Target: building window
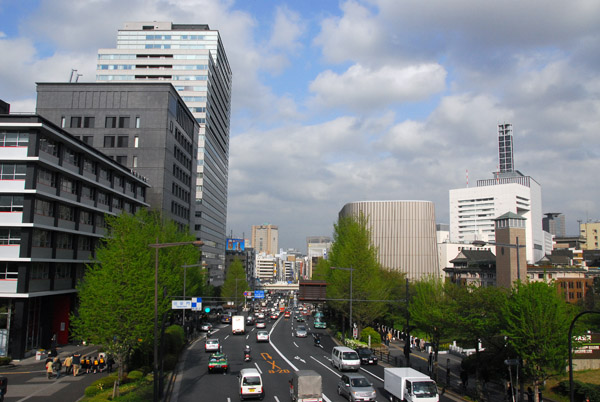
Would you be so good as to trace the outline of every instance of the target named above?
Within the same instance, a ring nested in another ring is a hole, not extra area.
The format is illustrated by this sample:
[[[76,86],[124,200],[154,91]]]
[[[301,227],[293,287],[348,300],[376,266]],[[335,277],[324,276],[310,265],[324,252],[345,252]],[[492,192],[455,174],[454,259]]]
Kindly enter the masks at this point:
[[[59,205],[58,208],[59,215],[59,219],[67,221],[74,221],[74,212],[73,208],[65,205]]]
[[[39,169],[38,172],[38,178],[37,182],[48,186],[56,188],[57,184],[56,183],[56,175],[55,173],[45,169]]]
[[[138,158],[137,156],[133,156],[133,164],[132,164],[134,168],[137,167],[138,167]]]
[[[62,263],[57,263],[55,267],[55,279],[69,279],[71,275],[71,268],[70,264]]]
[[[100,167],[100,178],[107,181],[110,181],[111,177],[111,173],[108,168]]]
[[[21,195],[0,195],[0,212],[22,212],[23,210],[24,197]]]
[[[72,165],[77,166],[79,165],[79,156],[74,150],[67,148],[65,148],[64,153],[64,160]]]
[[[29,138],[28,133],[22,132],[15,131],[17,132],[0,132],[0,147],[20,147],[18,146],[27,147]]]
[[[93,136],[83,136],[82,139],[83,142],[88,145],[92,146],[93,144]]]
[[[115,136],[104,136],[104,148],[113,148],[115,145]]]
[[[117,147],[124,148],[128,147],[128,136],[118,136],[117,143]]]
[[[0,266],[0,279],[18,279],[18,267],[16,264],[7,262],[5,263],[1,263]]]
[[[84,117],[83,127],[86,128],[94,128],[95,124],[95,117]]]
[[[98,191],[97,193],[98,197],[97,201],[99,205],[100,204],[108,206],[109,204],[109,198],[108,194],[102,191]]]
[[[91,187],[86,185],[82,185],[81,188],[81,196],[82,198],[86,198],[89,200],[94,200],[94,189]]]
[[[139,146],[139,138],[140,137],[136,136],[134,138],[134,148],[138,148]]]
[[[122,165],[125,166],[127,165],[127,156],[119,155],[121,156],[116,156],[116,161]]]
[[[42,137],[41,137],[39,141],[39,149],[44,152],[55,157],[58,156],[58,147],[55,141],[52,140],[48,138]]]
[[[96,163],[89,159],[85,158],[84,157],[83,170],[85,171],[94,174],[96,174]]]
[[[34,280],[45,280],[49,279],[49,263],[33,263],[31,269],[31,279]]]
[[[130,126],[130,117],[126,116],[122,116],[120,117],[119,118],[119,128],[129,128]]]
[[[105,218],[103,214],[97,214],[96,217],[96,226],[99,227],[105,228],[107,226]]]
[[[73,116],[72,118],[71,116],[70,127],[71,128],[81,128],[82,124],[82,117],[78,116]]]
[[[105,128],[116,128],[116,124],[117,118],[113,116],[107,116],[105,122]]]
[[[79,236],[78,239],[78,250],[86,251],[90,251],[91,249],[91,240],[89,237],[83,236]]]
[[[0,228],[0,245],[15,245],[20,244],[21,234],[21,230],[17,228]]]
[[[75,181],[71,179],[62,176],[61,181],[61,191],[64,192],[72,194],[76,194],[76,188]]]
[[[49,231],[45,230],[38,229],[34,229],[33,233],[32,242],[33,247],[42,247],[47,248],[51,247],[51,234]]]
[[[93,215],[91,212],[87,211],[80,211],[79,217],[79,221],[81,224],[92,225],[93,223]]]
[[[112,207],[118,209],[123,209],[123,201],[121,198],[113,196],[112,201]]]
[[[35,214],[41,215],[49,217],[54,217],[54,210],[53,205],[51,202],[44,200],[40,199],[36,199],[35,202],[34,210]]]
[[[66,128],[66,118],[67,117],[63,116],[61,118],[61,128]]]
[[[58,249],[71,250],[73,249],[73,237],[71,234],[67,233],[58,233],[57,235],[56,246]]]
[[[115,175],[114,178],[115,186],[117,186],[123,188],[125,180],[123,176]]]
[[[139,130],[140,126],[140,117],[138,116],[136,117],[135,128],[138,128]]]

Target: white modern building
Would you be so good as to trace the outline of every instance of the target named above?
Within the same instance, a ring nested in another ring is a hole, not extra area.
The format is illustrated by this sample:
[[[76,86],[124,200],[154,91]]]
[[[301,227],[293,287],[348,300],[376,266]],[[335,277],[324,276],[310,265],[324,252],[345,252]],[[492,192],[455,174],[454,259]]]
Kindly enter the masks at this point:
[[[418,280],[423,277],[431,275],[436,276],[440,275],[439,269],[436,238],[435,211],[433,202],[428,201],[363,201],[347,203],[339,213],[339,217],[353,216],[357,217],[362,213],[368,220],[368,227],[371,233],[371,243],[378,251],[378,260],[383,268],[406,273],[408,278],[412,280]]]
[[[319,259],[327,259],[328,252],[331,248],[332,244],[332,239],[328,236],[308,236],[307,239],[307,271],[302,279],[311,279],[313,270],[317,266]]]
[[[494,219],[508,212],[514,213],[526,219],[526,226],[527,261],[533,264],[545,255],[546,242],[542,226],[542,201],[541,186],[533,178],[513,169],[512,144],[512,125],[503,124],[498,126],[500,172],[494,172],[493,178],[478,180],[475,187],[453,189],[449,191],[450,221],[450,242],[459,243],[470,243],[475,240],[495,242]]]
[[[212,281],[217,285],[223,278],[225,255],[226,223],[228,184],[228,170],[232,74],[219,31],[210,29],[206,24],[174,24],[170,22],[127,22],[117,35],[117,47],[113,49],[98,49],[97,82],[169,82],[175,87],[199,124],[196,190],[195,223],[193,228],[197,237],[205,243],[202,249],[203,262],[208,266]]]
[[[255,277],[259,280],[261,284],[268,283],[272,283],[277,281],[278,275],[278,258],[273,255],[262,253],[257,253],[256,256],[255,273]]]

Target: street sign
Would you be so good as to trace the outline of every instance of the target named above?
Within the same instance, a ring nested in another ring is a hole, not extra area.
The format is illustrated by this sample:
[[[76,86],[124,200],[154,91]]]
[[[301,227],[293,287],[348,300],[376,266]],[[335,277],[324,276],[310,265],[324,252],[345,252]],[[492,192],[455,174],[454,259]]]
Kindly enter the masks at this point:
[[[255,290],[254,293],[254,298],[257,299],[265,299],[264,290]]]
[[[200,297],[196,297],[191,299],[191,307],[192,311],[202,311],[202,298]]]
[[[191,303],[193,303],[189,300],[173,300],[172,303],[172,309],[191,309]]]

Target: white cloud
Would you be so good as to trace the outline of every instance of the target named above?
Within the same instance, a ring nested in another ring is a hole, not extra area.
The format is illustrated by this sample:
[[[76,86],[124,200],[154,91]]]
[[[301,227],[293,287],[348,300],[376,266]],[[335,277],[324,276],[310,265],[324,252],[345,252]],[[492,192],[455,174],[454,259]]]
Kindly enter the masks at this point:
[[[419,65],[404,67],[397,67],[385,65],[378,69],[374,69],[357,64],[352,66],[342,74],[337,74],[330,70],[320,73],[310,85],[311,92],[315,93],[314,103],[319,107],[325,107],[329,108],[344,107],[357,111],[374,110],[400,103],[420,101],[444,90],[446,73],[443,67],[437,64]]]

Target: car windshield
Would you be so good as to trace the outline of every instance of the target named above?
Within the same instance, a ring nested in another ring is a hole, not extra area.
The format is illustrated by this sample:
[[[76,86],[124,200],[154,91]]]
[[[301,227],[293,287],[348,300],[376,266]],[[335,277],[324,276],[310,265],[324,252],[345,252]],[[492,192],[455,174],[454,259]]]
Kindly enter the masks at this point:
[[[259,331],[258,334],[259,335],[263,336],[269,334],[265,331]]]
[[[206,343],[210,345],[214,345],[218,344],[218,340],[207,340]]]
[[[298,326],[297,329],[299,331],[306,331],[306,327],[304,326]]]
[[[246,377],[244,377],[243,381],[243,385],[248,386],[259,385],[261,384],[260,377],[250,376]]]
[[[351,385],[354,387],[369,387],[370,385],[370,383],[364,378],[352,378],[351,381]]]
[[[346,360],[357,360],[358,358],[358,356],[356,352],[352,351],[353,352],[343,352],[343,359]]]
[[[209,361],[214,363],[215,362],[223,362],[227,359],[224,358],[226,357],[220,356],[216,357],[211,357],[209,360]]]
[[[418,398],[428,398],[437,395],[437,388],[434,382],[428,381],[430,382],[415,382],[413,385],[413,389],[414,395]]]
[[[371,350],[367,349],[359,349],[358,352],[360,356],[368,357],[372,355],[372,354]]]

